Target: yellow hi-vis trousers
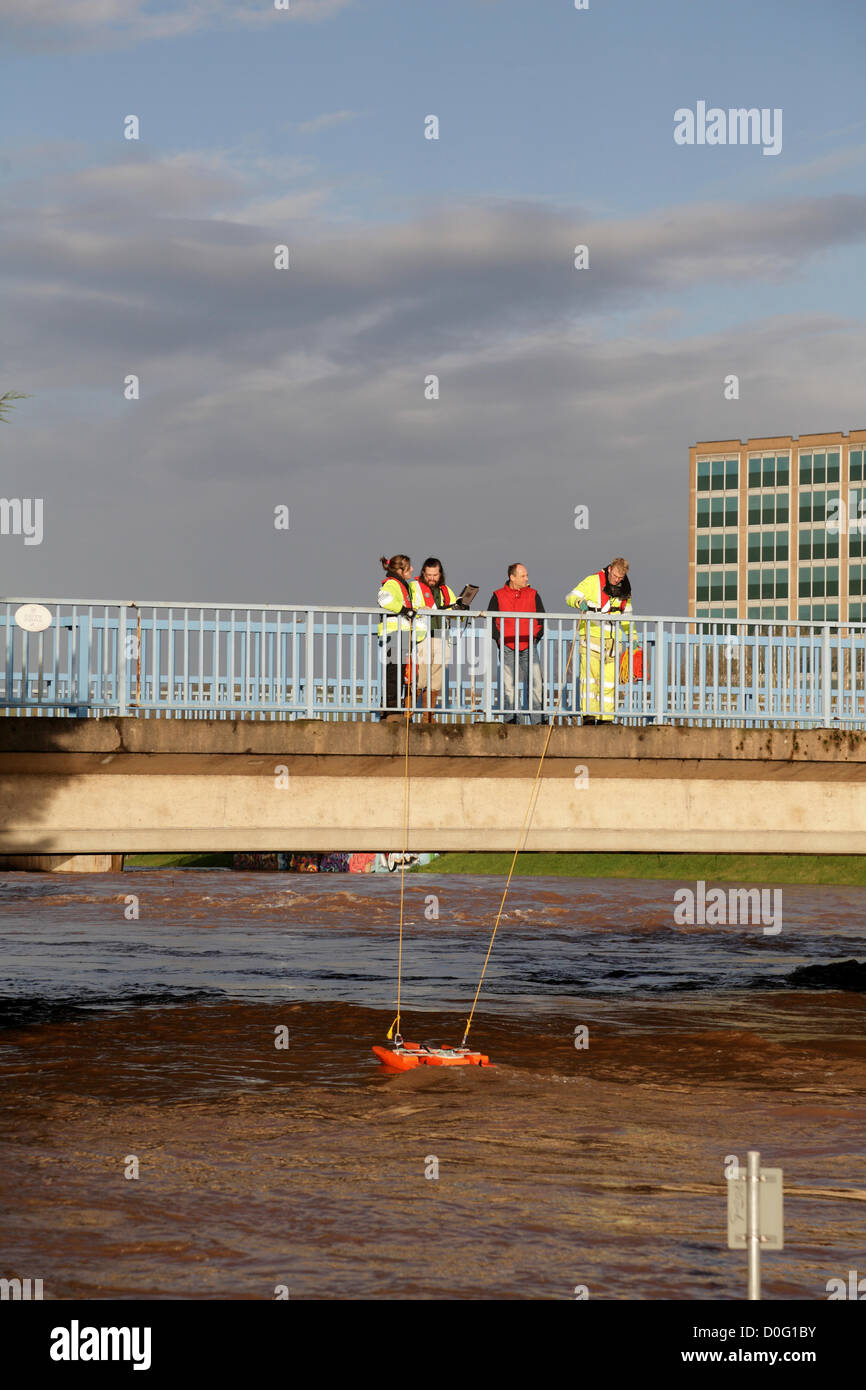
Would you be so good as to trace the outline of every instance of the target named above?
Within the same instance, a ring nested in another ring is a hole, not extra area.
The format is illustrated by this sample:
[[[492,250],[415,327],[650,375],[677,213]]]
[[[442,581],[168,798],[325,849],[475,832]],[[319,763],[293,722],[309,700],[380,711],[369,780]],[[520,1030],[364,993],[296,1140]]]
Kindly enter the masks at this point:
[[[583,713],[601,719],[613,720],[615,715],[614,694],[616,685],[615,676],[615,659],[611,657],[602,663],[600,652],[590,649],[588,679],[584,670],[580,683],[581,705]]]

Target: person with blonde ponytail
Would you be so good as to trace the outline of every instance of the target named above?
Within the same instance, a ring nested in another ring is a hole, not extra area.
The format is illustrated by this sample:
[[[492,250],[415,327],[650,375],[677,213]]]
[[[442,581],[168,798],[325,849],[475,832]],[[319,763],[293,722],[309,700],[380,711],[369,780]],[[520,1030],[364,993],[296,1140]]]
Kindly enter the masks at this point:
[[[378,625],[378,633],[384,668],[382,711],[380,719],[399,718],[406,698],[408,669],[411,678],[412,660],[427,637],[427,621],[422,615],[425,608],[425,597],[418,582],[413,576],[410,558],[402,553],[389,558],[379,557],[385,576],[378,593],[377,603],[385,615]],[[426,676],[424,660],[418,660],[415,685],[421,686]]]

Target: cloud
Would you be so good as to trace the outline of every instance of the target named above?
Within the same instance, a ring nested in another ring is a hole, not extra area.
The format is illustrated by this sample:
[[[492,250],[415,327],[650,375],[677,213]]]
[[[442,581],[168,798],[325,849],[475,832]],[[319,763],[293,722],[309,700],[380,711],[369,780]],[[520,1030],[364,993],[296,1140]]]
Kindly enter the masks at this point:
[[[797,182],[831,176],[843,170],[862,164],[866,159],[866,142],[858,145],[848,147],[829,153],[807,162],[792,166],[778,172],[778,182]]]
[[[291,0],[290,10],[277,11],[269,0],[180,0],[167,4],[159,0],[64,0],[60,6],[38,4],[31,0],[0,0],[0,23],[4,28],[6,42],[34,50],[123,47],[140,42],[174,38],[206,29],[298,22],[314,23],[329,19],[352,4],[354,0]]]
[[[531,563],[551,608],[578,576],[614,553],[628,553],[640,578],[642,610],[683,611],[687,447],[697,439],[859,425],[864,332],[831,315],[772,316],[723,330],[670,317],[708,289],[781,284],[827,252],[866,240],[866,198],[852,195],[678,208],[617,221],[515,201],[441,206],[393,223],[347,225],[326,219],[334,194],[303,164],[243,166],[228,152],[130,159],[7,184],[0,261],[6,308],[0,338],[8,387],[33,393],[3,440],[7,492],[46,497],[46,539],[38,560],[15,554],[15,575],[0,573],[8,591],[111,593],[121,572],[130,591],[149,597],[365,601],[383,550],[442,553],[460,567],[459,582],[499,580],[502,563],[520,554]],[[281,548],[269,519],[279,501],[292,507],[292,528]],[[576,504],[590,505],[591,531],[579,544],[569,519]],[[730,370],[740,375],[742,403],[724,402],[721,383]],[[273,247],[284,240],[292,247],[292,270],[273,269]],[[423,382],[430,372],[440,376],[440,401],[424,401]],[[140,375],[141,401],[123,401],[123,379]],[[573,270],[573,247],[590,246],[590,270]]]
[[[298,124],[297,129],[300,133],[309,134],[314,134],[357,119],[359,113],[349,110],[342,110],[337,112],[326,113],[307,121]]]

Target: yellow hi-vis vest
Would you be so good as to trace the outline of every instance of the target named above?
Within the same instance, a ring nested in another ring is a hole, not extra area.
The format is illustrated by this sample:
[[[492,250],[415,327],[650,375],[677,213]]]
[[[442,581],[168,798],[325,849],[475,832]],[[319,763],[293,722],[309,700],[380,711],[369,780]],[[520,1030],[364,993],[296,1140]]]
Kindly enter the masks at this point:
[[[601,654],[603,640],[606,659],[612,657],[616,648],[616,636],[615,627],[619,628],[620,650],[629,643],[629,634],[635,632],[632,624],[623,621],[618,624],[591,622],[584,618],[579,625],[579,644],[582,650],[588,641],[590,650],[597,654]],[[581,581],[566,597],[566,605],[579,609],[581,601],[586,601],[590,609],[603,612],[632,612],[630,596],[624,601],[602,594],[601,572],[595,572]]]
[[[424,614],[426,606],[423,593],[416,579],[405,582],[405,588],[395,578],[387,578],[378,592],[377,605],[390,615],[378,624],[378,635],[389,634],[396,632],[414,632],[416,641],[421,642],[427,635],[427,622],[420,614]],[[406,588],[410,592],[413,607],[419,615],[412,621],[401,613],[402,608],[406,605]]]

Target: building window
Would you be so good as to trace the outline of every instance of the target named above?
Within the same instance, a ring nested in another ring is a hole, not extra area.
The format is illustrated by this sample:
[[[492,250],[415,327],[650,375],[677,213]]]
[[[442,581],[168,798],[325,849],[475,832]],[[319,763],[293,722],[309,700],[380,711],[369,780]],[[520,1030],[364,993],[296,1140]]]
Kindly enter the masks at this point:
[[[822,528],[811,529],[802,526],[798,534],[798,556],[799,560],[820,559],[837,559],[839,555],[839,536],[837,531],[829,531]]]
[[[790,468],[788,456],[750,456],[748,462],[748,489],[764,488],[789,487]]]
[[[805,490],[800,493],[799,500],[799,522],[826,522],[829,507],[831,520],[838,517],[839,513],[840,494],[838,490],[826,491],[822,489],[814,491]]]
[[[739,475],[739,459],[735,458],[719,459],[699,458],[697,462],[696,490],[700,492],[717,491],[737,491]]]
[[[860,482],[864,480],[863,473],[863,450],[851,450],[849,457],[849,478],[851,482]]]
[[[832,484],[840,482],[840,453],[836,451],[825,452],[805,453],[800,455],[799,468],[799,479],[801,486],[806,485]]]
[[[860,564],[852,564],[849,569],[849,595],[854,595],[859,596],[863,594],[862,579],[863,571],[864,567]]]
[[[839,565],[814,565],[810,567],[800,566],[798,576],[798,597],[803,598],[833,598],[839,596]]]

